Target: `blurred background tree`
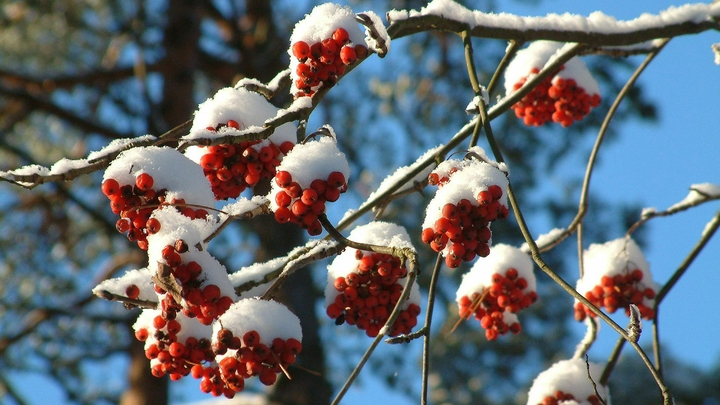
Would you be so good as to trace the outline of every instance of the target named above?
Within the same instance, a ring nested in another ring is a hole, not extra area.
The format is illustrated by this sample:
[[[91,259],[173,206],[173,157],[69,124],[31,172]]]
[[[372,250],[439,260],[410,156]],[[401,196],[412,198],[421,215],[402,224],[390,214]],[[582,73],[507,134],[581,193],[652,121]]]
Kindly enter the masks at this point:
[[[190,119],[198,103],[244,76],[268,81],[288,64],[288,40],[293,24],[312,8],[313,2],[246,0],[115,0],[84,2],[69,0],[3,1],[0,13],[0,171],[35,163],[47,166],[62,158],[81,158],[115,139],[162,133]],[[7,403],[28,404],[14,377],[26,373],[48,376],[62,389],[69,403],[86,404],[161,405],[170,402],[167,380],[152,377],[140,343],[133,339],[130,327],[137,313],[89,296],[96,283],[125,269],[146,266],[144,254],[114,229],[113,215],[99,190],[100,172],[68,183],[47,184],[30,191],[0,183],[0,382]],[[393,168],[412,162],[419,154],[449,138],[466,119],[465,106],[472,97],[460,37],[445,33],[428,33],[393,42],[393,50],[381,64],[368,61],[341,81],[313,115],[309,129],[329,122],[336,128],[353,168],[352,195],[330,217],[359,204]],[[454,291],[465,266],[445,276],[439,285],[432,358],[433,403],[484,404],[523,402],[518,394],[546,364],[569,354],[575,342],[568,328],[571,299],[545,278],[540,277],[541,302],[525,318],[524,334],[488,344],[476,324],[463,323],[452,333],[446,333],[455,323]],[[526,215],[553,223],[570,223],[581,178],[561,172],[560,165],[587,155],[602,116],[594,113],[569,135],[549,134],[557,128],[527,129],[515,119],[499,119],[494,124]],[[319,265],[317,271],[301,270],[285,287],[281,298],[302,319],[304,349],[292,381],[283,378],[267,396],[272,404],[325,404],[367,343],[356,331],[340,330],[326,320],[319,302],[325,278]],[[285,254],[304,240],[298,227],[282,227],[266,217],[234,225],[212,244],[213,255],[231,269]],[[418,389],[418,352],[410,347],[387,346],[371,362],[375,375],[394,388],[415,396]],[[605,214],[587,219],[587,242],[598,241],[625,229],[638,215],[638,207],[618,206],[595,197],[593,202]],[[588,62],[607,94],[616,94],[633,67],[632,61],[593,57]],[[382,218],[403,224],[416,236],[427,197],[417,194],[390,204]],[[501,41],[474,39],[481,82],[487,82],[507,46]],[[615,119],[655,119],[655,109],[637,87]],[[369,0],[352,2],[355,11],[418,8],[425,4],[418,1]],[[547,257],[561,274],[573,274],[575,253],[566,245]],[[518,244],[522,241],[514,223],[494,226],[495,242]],[[428,270],[435,259],[422,247],[422,262]],[[492,11],[493,1],[479,1],[468,6]],[[539,181],[549,176],[556,180],[552,193]],[[683,403],[702,404],[693,398],[710,398],[699,393]],[[422,287],[428,286],[429,270],[419,280]],[[287,96],[272,101],[281,106],[291,100]],[[615,399],[639,393],[631,390]]]

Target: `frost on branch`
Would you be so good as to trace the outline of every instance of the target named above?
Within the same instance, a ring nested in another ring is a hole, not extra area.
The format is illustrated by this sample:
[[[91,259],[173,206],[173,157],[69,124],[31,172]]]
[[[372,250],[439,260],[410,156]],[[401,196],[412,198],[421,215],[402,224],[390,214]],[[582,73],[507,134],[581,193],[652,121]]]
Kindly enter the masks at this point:
[[[203,147],[199,146],[191,146],[185,152],[187,156],[201,166],[217,200],[236,198],[248,187],[253,187],[262,179],[270,178],[275,175],[276,169],[282,159],[295,145],[296,133],[294,124],[288,123],[280,126],[266,139]],[[271,104],[261,95],[242,88],[223,88],[212,97],[200,105],[196,112],[190,132],[184,139],[188,140],[205,138],[212,139],[220,136],[241,135],[243,130],[254,127],[262,128],[267,120],[275,117],[279,110]]]
[[[577,57],[573,57],[562,66],[553,76],[546,79],[512,107],[517,117],[522,119],[527,126],[540,126],[551,120],[566,127],[583,118],[589,113],[591,108],[597,107],[600,103],[600,92],[597,82],[590,73],[584,62]],[[505,84],[506,96],[510,95],[519,89],[533,76],[541,71],[543,67],[552,62],[554,58],[563,48],[563,43],[547,41],[536,41],[527,48],[518,52],[509,65],[505,73]]]
[[[478,260],[468,273],[464,275],[456,294],[461,319],[468,319],[472,316],[479,321],[481,325],[486,331],[487,340],[494,340],[500,335],[504,335],[509,331],[515,334],[521,333],[521,326],[516,314],[537,301],[536,284],[536,279],[533,272],[533,263],[529,256],[517,248],[508,245],[500,244],[493,247],[489,255]]]
[[[601,405],[603,400],[610,405],[610,400],[607,387],[601,385],[597,383],[602,372],[602,367],[594,363],[587,363],[582,359],[571,359],[560,361],[554,364],[548,369],[539,374],[535,379],[528,393],[527,405],[557,405],[561,404],[570,405]],[[601,398],[596,395],[599,394]]]
[[[508,183],[506,175],[499,167],[505,167],[490,160],[481,148],[475,147],[469,151],[468,158],[461,160],[447,160],[439,165],[428,177],[429,184],[439,186],[434,197],[427,206],[425,219],[422,225],[422,241],[430,245],[432,249],[443,254],[446,264],[452,268],[458,267],[462,261],[468,262],[474,260],[476,256],[485,257],[490,253],[491,238],[490,223],[497,219],[506,219],[509,215],[506,192]]]
[[[347,323],[365,331],[369,337],[376,337],[397,304],[403,291],[404,281],[407,275],[407,270],[399,258],[389,255],[351,248],[346,248],[328,267],[328,281],[325,291],[326,313],[338,324]],[[392,223],[382,222],[374,222],[355,228],[348,237],[351,241],[383,246],[414,249],[409,236],[403,227]],[[417,323],[417,316],[420,312],[420,295],[417,285],[413,284],[410,294],[406,302],[400,303],[402,311],[390,330],[390,336],[409,333]]]
[[[207,207],[213,207],[214,203],[210,186],[197,165],[175,149],[164,147],[146,147],[130,149],[120,154],[105,171],[102,186],[103,193],[108,197],[112,211],[121,217],[116,224],[117,230],[122,233],[127,233],[129,241],[137,241],[139,247],[147,251],[147,237],[160,231],[160,225],[157,220],[150,218],[158,207],[166,205],[174,205],[177,211],[190,218],[204,218],[208,216]]]
[[[659,287],[652,279],[648,263],[636,243],[630,237],[617,239],[603,244],[593,244],[583,253],[584,271],[583,277],[577,281],[576,290],[596,306],[600,308],[604,307],[607,312],[614,313],[618,308],[623,308],[628,317],[630,313],[630,304],[636,305],[642,318],[651,320],[654,316],[653,308],[655,295]],[[581,303],[576,301],[575,306],[575,318],[580,322],[588,315],[593,317],[597,316]]]
[[[323,86],[332,87],[345,72],[346,68],[365,58],[368,53],[365,37],[359,26],[352,9],[332,3],[326,3],[317,6],[302,20],[297,23],[290,38],[290,66],[292,83],[290,92],[297,98],[311,96]]]
[[[435,156],[443,146],[439,145],[427,151],[417,159],[411,165],[400,167],[382,181],[376,190],[371,193],[368,197],[368,201],[372,201],[375,197],[380,195],[390,188],[394,186],[404,177],[415,170],[429,158]],[[394,193],[400,193],[415,188],[418,184],[422,184],[427,180],[429,175],[436,165],[433,163],[422,169],[411,179],[400,186]]]
[[[317,216],[325,212],[325,203],[337,201],[341,193],[346,192],[350,171],[346,156],[338,149],[336,140],[334,136],[320,136],[317,140],[310,140],[297,145],[283,160],[278,168],[269,194],[270,206],[277,221],[281,223],[293,222],[307,230],[310,235],[319,235],[322,231],[322,227]]]

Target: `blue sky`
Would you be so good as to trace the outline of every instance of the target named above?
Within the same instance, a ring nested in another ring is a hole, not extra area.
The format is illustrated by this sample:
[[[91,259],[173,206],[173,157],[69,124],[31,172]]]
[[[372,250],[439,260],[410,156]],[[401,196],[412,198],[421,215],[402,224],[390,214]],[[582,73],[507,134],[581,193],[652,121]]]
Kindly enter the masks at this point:
[[[720,184],[720,66],[714,64],[711,44],[720,42],[720,33],[710,32],[673,39],[645,71],[640,80],[649,99],[655,101],[659,108],[659,120],[654,123],[631,122],[618,129],[618,139],[602,148],[600,164],[593,176],[591,186],[594,191],[603,194],[607,200],[621,201],[664,210],[685,197],[691,184],[700,183]],[[720,307],[720,295],[716,290],[720,282],[720,236],[716,235],[665,299],[660,310],[660,334],[664,347],[681,360],[707,371],[720,362],[720,317],[716,309]],[[648,248],[645,253],[656,281],[661,284],[668,280],[699,238],[706,224],[720,208],[720,203],[712,202],[670,217],[655,219],[646,224]],[[532,16],[567,12],[585,15],[597,10],[620,19],[633,19],[645,12],[654,14],[671,6],[685,3],[663,0],[608,0],[601,2],[570,0],[545,0],[539,6],[508,1],[497,2],[500,11]],[[411,404],[416,403],[373,384],[350,390],[346,404],[377,403]],[[617,339],[617,334],[604,324],[598,339],[589,354],[594,361],[605,361]],[[650,343],[651,324],[645,322],[642,343]],[[627,318],[619,315],[612,318],[625,327]],[[549,230],[539,226],[531,231],[536,236]],[[578,337],[584,333],[584,326],[577,324]],[[577,165],[579,171],[585,171],[585,161]],[[643,57],[634,57],[635,65],[639,64]],[[624,353],[635,355],[627,346]]]

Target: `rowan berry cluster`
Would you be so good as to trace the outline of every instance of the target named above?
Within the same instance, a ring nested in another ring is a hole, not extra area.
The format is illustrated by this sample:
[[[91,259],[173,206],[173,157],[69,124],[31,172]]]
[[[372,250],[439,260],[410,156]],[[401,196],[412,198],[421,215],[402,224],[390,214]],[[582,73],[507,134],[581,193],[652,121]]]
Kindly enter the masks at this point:
[[[335,30],[330,37],[314,43],[310,43],[303,41],[294,42],[291,47],[292,55],[299,62],[295,69],[296,79],[294,85],[299,91],[294,94],[296,98],[308,96],[312,96],[321,85],[330,87],[336,84],[338,80],[345,72],[346,66],[353,65],[357,60],[367,58],[368,50],[366,46],[352,43],[348,33],[344,28],[340,27]]]
[[[128,240],[136,242],[143,251],[148,249],[147,236],[160,231],[160,222],[151,216],[158,207],[169,204],[177,206],[178,211],[190,218],[207,218],[208,212],[204,209],[184,206],[186,200],[174,198],[170,202],[166,200],[167,189],[154,190],[154,178],[148,173],[142,172],[137,174],[134,184],[121,184],[118,180],[111,178],[105,179],[101,187],[102,191],[110,201],[110,206],[113,213],[120,215],[120,219],[116,222],[116,229],[121,233],[127,233]]]
[[[436,184],[439,188],[435,197],[428,207],[421,235],[421,240],[437,252],[444,252],[446,266],[456,269],[463,261],[468,262],[474,260],[476,256],[484,257],[489,254],[492,234],[489,227],[492,221],[506,219],[510,213],[505,203],[505,194],[500,184],[506,185],[507,181],[503,174],[496,168],[487,163],[474,160],[452,166],[448,169],[440,166],[428,176],[429,184]],[[459,179],[453,182],[454,177]]]
[[[652,287],[646,286],[642,283],[644,273],[639,269],[635,269],[624,274],[617,274],[613,276],[602,276],[600,285],[596,285],[592,290],[586,292],[584,295],[591,303],[599,308],[604,308],[609,313],[613,313],[620,308],[624,308],[626,316],[630,315],[630,304],[636,305],[642,318],[650,320],[654,318],[655,312],[652,307],[646,304],[646,299],[651,300],[655,298],[656,292]],[[587,315],[594,317],[598,316],[580,302],[576,302],[574,308],[574,315],[576,320],[583,321]]]
[[[468,319],[472,316],[479,320],[481,325],[486,331],[487,340],[495,340],[500,335],[505,335],[509,331],[515,334],[521,333],[522,328],[516,317],[506,315],[511,314],[516,314],[521,310],[526,308],[538,300],[537,292],[529,288],[528,281],[523,277],[519,276],[518,270],[514,268],[508,268],[504,275],[495,272],[491,278],[492,284],[479,292],[474,292],[471,296],[463,295],[458,300],[460,318]]]
[[[317,216],[325,212],[325,203],[337,201],[340,195],[347,190],[347,184],[344,175],[340,172],[331,172],[326,180],[318,179],[313,180],[309,187],[303,189],[298,183],[294,181],[291,173],[287,171],[281,171],[276,174],[275,179],[277,186],[281,188],[275,195],[275,201],[278,206],[274,213],[275,219],[280,223],[292,222],[301,226],[312,236],[321,234],[323,228]]]
[[[592,244],[584,253],[584,270],[583,277],[577,281],[576,290],[582,294],[594,305],[599,308],[605,308],[606,312],[613,313],[621,308],[625,310],[626,315],[630,316],[630,304],[635,305],[643,319],[653,319],[655,315],[653,308],[655,296],[658,286],[652,279],[648,264],[636,243],[631,238],[621,238],[601,244]],[[574,308],[575,319],[582,322],[587,316],[596,317],[594,313],[582,303],[576,301]]]
[[[169,319],[155,311],[148,311],[142,316],[152,316],[151,321],[141,326],[136,327],[135,336],[139,341],[145,342],[145,355],[151,362],[151,370],[153,375],[158,378],[167,375],[173,380],[178,380],[191,373],[192,365],[212,361],[215,356],[211,349],[211,344],[208,338],[195,336],[187,333],[180,333],[183,329],[183,323],[176,319]],[[182,320],[188,320],[181,315],[178,315]]]
[[[566,393],[558,389],[553,396],[549,395],[544,398],[542,402],[536,405],[560,405],[564,403],[579,403],[576,399],[574,395],[570,393]],[[586,400],[590,405],[601,405],[602,403],[597,395],[591,394],[593,395],[588,396]]]
[[[335,320],[338,325],[345,323],[357,326],[360,330],[364,330],[369,337],[375,337],[386,322],[390,314],[398,302],[403,292],[403,285],[397,282],[407,276],[407,271],[398,258],[388,254],[381,254],[359,250],[355,250],[356,268],[345,276],[334,278],[333,287],[338,293],[331,304],[327,306],[326,312],[329,317]],[[420,308],[417,304],[411,303],[400,314],[390,330],[390,336],[409,333],[417,323],[417,317],[420,312]]]
[[[162,257],[170,268],[170,272],[181,288],[181,293],[184,303],[177,303],[171,295],[166,293],[161,287],[156,285],[156,293],[165,294],[161,302],[163,309],[163,314],[167,313],[168,317],[172,317],[180,308],[186,316],[197,319],[202,325],[209,325],[229,308],[234,301],[231,297],[222,295],[222,291],[216,284],[207,283],[203,276],[203,268],[195,261],[183,262],[181,254],[187,252],[188,248],[187,243],[178,239],[174,245],[166,245],[162,250]]]
[[[210,183],[216,200],[225,200],[231,198],[237,198],[246,188],[255,186],[260,180],[273,177],[282,157],[288,153],[295,145],[288,140],[277,146],[274,142],[257,140],[256,141],[244,141],[237,144],[227,144],[207,147],[205,153],[200,158],[199,163],[203,169],[204,174]],[[217,131],[224,127],[242,129],[242,125],[234,120],[228,120],[226,124],[220,124],[216,127],[206,127],[210,131]]]
[[[284,339],[280,338],[274,338],[269,346],[261,343],[261,338],[258,331],[251,330],[243,334],[242,338],[233,335],[233,332],[227,329],[220,329],[214,338],[213,350],[217,356],[221,356],[219,363],[219,373],[220,377],[227,387],[237,392],[242,391],[244,387],[244,380],[256,376],[263,385],[271,385],[275,383],[278,374],[282,372],[295,363],[297,354],[302,350],[301,342],[293,338]],[[204,380],[212,380],[212,378],[203,377]],[[201,382],[201,390],[203,386]]]
[[[575,121],[579,121],[589,114],[590,110],[600,105],[601,98],[598,94],[589,94],[571,78],[566,79],[555,76],[546,78],[512,107],[517,117],[523,119],[524,124],[528,126],[541,126],[550,121],[560,124],[564,127],[569,127]],[[523,86],[530,76],[539,73],[539,68],[532,68],[529,76],[524,77],[513,85],[513,90],[518,90]]]
[[[591,109],[599,105],[601,100],[598,84],[583,61],[578,57],[573,57],[566,62],[555,72],[541,82],[512,107],[517,117],[522,119],[526,126],[540,126],[552,121],[567,127],[582,119],[589,113]],[[541,68],[552,62],[565,44],[561,42],[547,41],[535,41],[526,48],[517,52],[505,71],[505,85],[506,95],[510,95],[522,87],[526,82],[539,73]]]

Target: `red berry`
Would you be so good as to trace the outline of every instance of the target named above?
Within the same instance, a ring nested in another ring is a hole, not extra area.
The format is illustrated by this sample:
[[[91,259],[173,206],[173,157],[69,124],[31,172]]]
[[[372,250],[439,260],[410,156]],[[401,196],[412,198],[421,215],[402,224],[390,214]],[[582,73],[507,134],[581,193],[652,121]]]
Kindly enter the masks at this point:
[[[161,223],[155,218],[149,218],[146,223],[146,227],[148,231],[150,234],[154,234],[160,231],[161,227]]]
[[[347,31],[343,28],[340,27],[335,30],[332,36],[332,39],[337,42],[343,44],[347,43],[349,40],[349,35]]]
[[[310,54],[310,46],[306,42],[302,41],[298,41],[292,45],[292,52],[295,57],[300,60],[307,58]]]
[[[134,284],[132,284],[126,288],[126,296],[131,299],[137,299],[140,293],[140,290],[138,286]]]
[[[120,191],[120,187],[118,182],[116,180],[112,179],[106,179],[102,184],[101,188],[103,193],[108,197],[112,196],[116,194]]]
[[[350,65],[353,64],[357,60],[357,56],[355,48],[350,46],[345,46],[341,49],[340,53],[340,57],[341,61],[346,65]]]
[[[260,342],[260,337],[258,332],[254,330],[250,330],[252,331],[249,331],[244,334],[242,339],[245,346],[249,347],[253,347],[259,344]]]
[[[154,183],[153,177],[150,174],[146,173],[142,173],[136,177],[136,185],[139,189],[144,191],[149,190],[151,189]]]

